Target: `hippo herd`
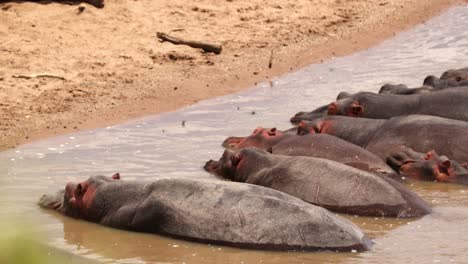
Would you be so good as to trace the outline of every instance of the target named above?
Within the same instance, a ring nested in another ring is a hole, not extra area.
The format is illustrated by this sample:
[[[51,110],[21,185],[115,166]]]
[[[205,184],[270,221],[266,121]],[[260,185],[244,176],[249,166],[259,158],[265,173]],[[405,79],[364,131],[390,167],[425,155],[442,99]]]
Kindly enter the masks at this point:
[[[426,77],[421,87],[409,88],[405,85],[385,84],[378,93],[362,92],[354,94],[343,92],[339,94],[336,101],[309,112],[299,112],[290,119],[295,126],[284,131],[274,128],[256,128],[251,135],[243,137],[229,137],[221,145],[226,148],[220,159],[207,161],[203,168],[217,177],[210,180],[178,178],[163,178],[150,182],[121,180],[118,173],[111,176],[93,176],[79,184],[69,183],[55,194],[42,196],[38,204],[45,208],[54,209],[63,214],[108,226],[132,231],[155,233],[188,240],[247,248],[278,250],[305,250],[362,251],[371,249],[372,242],[355,224],[334,213],[340,213],[364,216],[412,218],[431,214],[431,207],[420,197],[405,186],[408,180],[421,180],[468,185],[468,68],[445,71],[440,78],[431,75]]]

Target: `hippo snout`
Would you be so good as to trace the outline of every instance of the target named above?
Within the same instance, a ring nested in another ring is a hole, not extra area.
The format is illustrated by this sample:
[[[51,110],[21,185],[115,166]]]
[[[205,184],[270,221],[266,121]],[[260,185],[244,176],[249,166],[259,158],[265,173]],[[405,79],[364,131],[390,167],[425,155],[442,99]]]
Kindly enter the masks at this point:
[[[204,170],[208,172],[212,172],[216,170],[217,166],[217,162],[211,159],[210,160],[206,162],[203,168],[204,168]]]

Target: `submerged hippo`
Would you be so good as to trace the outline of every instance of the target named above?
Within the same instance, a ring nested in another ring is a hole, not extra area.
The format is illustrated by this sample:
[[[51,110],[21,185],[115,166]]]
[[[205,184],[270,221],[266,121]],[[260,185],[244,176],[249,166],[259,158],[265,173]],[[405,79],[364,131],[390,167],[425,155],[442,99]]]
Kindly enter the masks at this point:
[[[312,204],[318,205],[337,212],[368,216],[411,217],[421,216],[429,213],[431,209],[422,199],[399,183],[389,178],[362,171],[333,161],[311,157],[274,155],[264,151],[252,148],[248,148],[235,152],[226,149],[219,161],[210,160],[205,164],[204,169],[220,177],[234,181],[243,182],[264,186],[290,194]]]
[[[468,79],[465,80],[460,78],[448,79],[441,79],[436,77],[432,75],[431,75],[429,76],[428,76],[424,79],[423,84],[425,86],[433,87],[433,91],[439,91],[445,89],[456,87],[460,87],[464,86],[464,87],[468,86]]]
[[[302,120],[313,120],[317,118],[323,117],[323,116],[327,115],[328,107],[328,105],[324,105],[310,112],[300,112],[296,113],[293,117],[290,118],[290,122],[293,124],[297,124]]]
[[[351,222],[333,214],[322,208],[306,203],[301,200],[277,191],[259,186],[214,180],[162,179],[150,182],[124,181],[103,176],[92,176],[87,180],[78,184],[70,183],[56,195],[44,195],[39,202],[41,206],[54,209],[66,215],[112,227],[134,231],[156,233],[203,242],[229,245],[246,248],[274,249],[281,250],[291,249],[310,250],[367,250],[370,246],[370,240]]]
[[[420,180],[433,181],[447,183],[468,184],[468,167],[467,163],[461,164],[456,161],[452,160],[445,156],[438,155],[438,153],[432,150],[425,154],[413,151],[413,150],[405,147],[401,147],[393,152],[387,159],[387,162],[403,176],[409,178]]]
[[[295,136],[297,133],[296,127],[283,131],[279,130],[276,128],[267,128],[257,127],[252,133],[252,134],[246,137],[238,137],[232,136],[227,138],[222,144],[223,147],[233,149],[241,149],[247,147],[256,147],[264,149],[268,148],[272,146],[287,137]]]
[[[443,79],[453,79],[459,81],[468,80],[468,67],[464,68],[454,69],[451,69],[446,71],[442,74],[440,78]]]
[[[429,93],[406,95],[382,94],[378,94],[367,92],[361,92],[347,98],[342,99],[330,104],[328,110],[328,115],[340,115],[354,117],[359,117],[379,119],[386,119],[397,116],[401,116],[415,114],[431,115],[460,120],[468,121],[468,90],[464,87],[458,87],[440,91],[436,93]]]
[[[406,85],[402,84],[392,85],[394,84],[384,84],[380,89],[378,93],[381,94],[394,94],[401,95],[418,94],[431,92],[435,90],[434,87],[423,85],[422,87],[412,88],[408,88]]]
[[[399,146],[406,146],[419,152],[424,152],[433,149],[439,153],[442,153],[460,162],[468,161],[468,122],[449,119],[434,116],[418,115],[411,115],[384,119],[353,118],[342,116],[329,116],[309,122],[305,121],[298,126],[298,134],[302,135],[312,133],[322,133],[336,136],[362,147],[370,151],[383,159],[387,158],[393,149]]]
[[[307,156],[327,159],[339,162],[365,171],[389,174],[394,172],[383,160],[374,154],[356,145],[339,138],[330,135],[322,134],[312,134],[305,136],[300,136],[281,131],[274,128],[270,129],[266,128],[257,128],[252,135],[245,137],[229,137],[224,141],[223,146],[232,150],[237,150],[249,147],[254,147],[268,151],[274,154],[292,156]]]

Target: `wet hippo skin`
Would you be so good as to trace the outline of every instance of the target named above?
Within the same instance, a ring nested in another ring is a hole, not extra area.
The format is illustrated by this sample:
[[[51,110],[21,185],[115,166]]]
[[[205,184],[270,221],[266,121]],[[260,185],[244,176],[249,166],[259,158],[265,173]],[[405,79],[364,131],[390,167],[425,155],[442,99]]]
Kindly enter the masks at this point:
[[[406,85],[402,84],[392,85],[394,84],[384,84],[380,89],[378,93],[381,94],[394,94],[401,95],[418,94],[431,92],[437,90],[433,87],[429,86],[425,86],[414,88],[408,88]],[[350,97],[352,96],[347,96]]]
[[[465,68],[453,69],[451,69],[446,71],[441,75],[440,79],[444,79],[448,80],[453,79],[459,81],[468,80],[468,67]]]
[[[341,116],[330,116],[318,119],[314,121],[303,121],[298,127],[298,134],[319,133],[330,134],[341,138],[364,148],[375,154],[385,160],[391,153],[392,149],[399,146],[406,146],[418,152],[426,152],[433,149],[438,153],[445,155],[459,162],[464,162],[468,160],[468,122],[461,121],[432,116],[420,115],[411,115],[409,116],[396,117],[389,119],[378,119],[356,118]]]
[[[151,182],[125,181],[103,176],[93,176],[79,184],[68,183],[65,191],[59,191],[58,195],[44,195],[39,202],[41,206],[54,209],[68,216],[78,218],[116,228],[142,232],[157,233],[190,240],[249,248],[284,250],[294,249],[309,250],[367,250],[370,246],[370,240],[351,222],[331,213],[325,209],[315,206],[281,192],[259,186],[217,180],[159,179]]]
[[[330,104],[328,110],[328,115],[340,115],[354,117],[358,117],[380,119],[386,119],[397,116],[402,116],[416,114],[431,115],[459,120],[468,121],[468,90],[464,87],[455,87],[457,88],[446,89],[438,92],[407,95],[381,94],[377,94],[368,92],[362,92],[355,94],[348,98],[342,99]]]
[[[257,128],[250,136],[244,137],[229,137],[224,141],[223,146],[232,150],[237,150],[249,147],[254,147],[268,151],[274,154],[292,156],[305,156],[321,158],[332,160],[360,169],[371,172],[375,172],[389,174],[394,172],[383,160],[374,154],[356,145],[331,135],[323,134],[312,134],[305,136],[300,136],[278,130],[275,128]],[[295,134],[298,131],[294,130]]]
[[[333,161],[311,157],[275,155],[255,148],[248,148],[235,152],[226,150],[218,161],[211,160],[206,163],[204,169],[220,177],[234,181],[260,185],[281,191],[292,195],[310,203],[324,207],[337,212],[368,216],[411,217],[415,217],[428,214],[431,210],[427,204],[418,196],[399,183],[384,176],[380,176],[353,168]]]
[[[449,159],[449,157],[439,155],[438,153],[433,150],[428,151],[426,154],[413,151],[414,150],[404,147],[400,147],[391,153],[391,154],[387,159],[388,164],[397,170],[402,176],[413,179],[429,181],[435,181],[445,183],[468,184],[468,167],[466,163],[461,164],[456,161]]]

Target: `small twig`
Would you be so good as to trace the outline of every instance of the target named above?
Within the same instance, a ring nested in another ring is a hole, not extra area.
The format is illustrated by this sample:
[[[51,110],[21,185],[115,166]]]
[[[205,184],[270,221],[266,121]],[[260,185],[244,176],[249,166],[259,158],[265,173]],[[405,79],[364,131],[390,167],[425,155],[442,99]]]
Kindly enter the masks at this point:
[[[269,62],[268,67],[269,68],[271,69],[272,68],[273,56],[273,50],[271,50]]]
[[[216,54],[220,54],[222,50],[222,46],[218,44],[207,43],[203,42],[187,40],[182,39],[171,36],[161,32],[157,32],[157,37],[163,41],[167,41],[172,43],[176,45],[187,45],[193,48],[197,48],[201,49],[206,52],[212,52]]]
[[[67,80],[64,77],[56,75],[50,74],[37,74],[23,75],[19,74],[21,75],[12,75],[13,78],[21,78],[25,79],[40,78],[53,78],[63,80]]]

